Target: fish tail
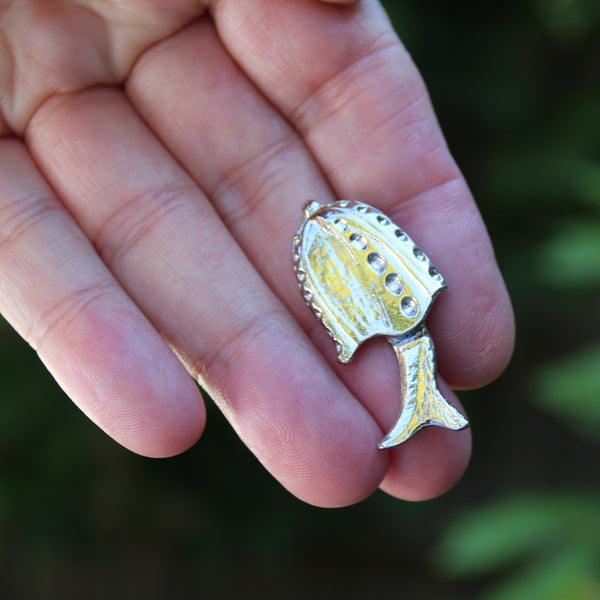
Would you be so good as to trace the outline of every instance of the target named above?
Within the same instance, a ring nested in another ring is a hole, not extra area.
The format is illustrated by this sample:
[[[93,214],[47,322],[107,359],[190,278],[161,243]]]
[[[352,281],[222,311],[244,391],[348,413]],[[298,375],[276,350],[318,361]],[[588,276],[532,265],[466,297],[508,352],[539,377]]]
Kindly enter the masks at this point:
[[[436,378],[434,349],[432,341],[426,329],[422,328],[416,335],[389,338],[398,358],[402,381],[402,411],[397,421],[379,445],[380,449],[392,448],[408,440],[424,427],[437,426],[453,430],[460,430],[468,427],[469,423],[462,414],[448,403],[439,391]]]

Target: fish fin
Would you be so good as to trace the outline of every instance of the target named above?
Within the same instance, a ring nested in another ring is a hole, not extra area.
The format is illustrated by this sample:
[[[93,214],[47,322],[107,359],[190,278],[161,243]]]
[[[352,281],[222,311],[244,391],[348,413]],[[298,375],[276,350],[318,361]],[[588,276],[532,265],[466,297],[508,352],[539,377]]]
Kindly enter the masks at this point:
[[[397,421],[379,445],[380,449],[391,448],[407,441],[423,428],[430,426],[437,426],[453,430],[460,430],[468,427],[469,423],[462,414],[448,403],[439,391],[436,379],[433,342],[424,327],[417,335],[404,338],[391,338],[390,340],[398,358],[402,379],[402,411]]]

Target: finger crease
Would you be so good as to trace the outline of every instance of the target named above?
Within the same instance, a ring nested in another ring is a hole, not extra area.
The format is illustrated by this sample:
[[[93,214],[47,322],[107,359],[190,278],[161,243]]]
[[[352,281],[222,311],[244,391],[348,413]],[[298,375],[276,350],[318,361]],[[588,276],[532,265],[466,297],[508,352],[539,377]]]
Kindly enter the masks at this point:
[[[266,337],[270,334],[276,340],[279,335],[279,331],[285,328],[285,316],[280,310],[274,309],[257,313],[249,319],[221,335],[218,342],[207,346],[206,350],[198,355],[191,364],[191,374],[201,382],[205,380],[216,381],[226,381],[228,373],[240,360],[249,347],[258,346],[257,340]],[[272,358],[265,354],[264,359],[268,362]],[[265,348],[263,343],[260,347],[261,351]]]
[[[372,63],[391,50],[399,47],[399,43],[394,33],[384,31],[376,37],[366,49],[362,49],[359,55],[351,58],[350,62],[339,69],[321,83],[311,88],[306,95],[291,112],[290,121],[295,124],[299,130],[303,129],[301,124],[308,120],[307,115],[320,98],[324,97],[333,89],[337,87],[339,81],[356,79],[365,71],[372,68]],[[339,89],[348,89],[345,84]]]
[[[66,217],[66,210],[52,197],[45,197],[34,195],[24,196],[12,201],[8,204],[0,207],[0,252],[6,253],[17,244],[19,239],[32,230],[56,216]]]
[[[269,191],[281,184],[282,176],[285,177],[287,162],[283,157],[299,147],[299,141],[292,133],[276,140],[251,157],[235,166],[223,174],[213,189],[213,198],[236,198],[241,195],[235,192],[243,187],[242,182],[249,174],[254,178],[260,173],[260,183],[256,183],[254,192],[250,194],[245,191],[239,202],[232,203],[231,207],[221,215],[230,229],[237,223],[244,220],[256,211],[262,200],[269,196]]]
[[[76,290],[69,290],[68,294],[41,313],[36,321],[25,333],[25,338],[36,351],[42,354],[42,349],[48,338],[56,332],[62,332],[85,312],[90,310],[90,306],[104,298],[115,294],[117,287],[113,280],[108,279],[92,283]]]
[[[156,188],[148,189],[127,199],[117,210],[110,214],[100,226],[94,235],[93,242],[105,264],[109,266],[140,244],[143,239],[148,237],[159,227],[164,223],[166,216],[183,211],[189,212],[191,205],[190,198],[198,193],[191,182],[171,182]]]

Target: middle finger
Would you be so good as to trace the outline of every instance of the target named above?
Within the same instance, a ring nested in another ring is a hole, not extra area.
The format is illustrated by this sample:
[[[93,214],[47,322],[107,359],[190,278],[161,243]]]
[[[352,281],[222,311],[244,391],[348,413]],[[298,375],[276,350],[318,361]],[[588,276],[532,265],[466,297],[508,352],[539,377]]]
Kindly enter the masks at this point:
[[[302,218],[301,203],[313,197],[324,203],[335,200],[329,184],[294,128],[281,116],[244,75],[223,48],[209,20],[205,19],[185,29],[167,44],[156,47],[139,62],[129,82],[128,91],[133,101],[164,142],[208,193],[217,211],[264,279],[294,315],[345,383],[384,429],[389,428],[400,410],[399,373],[393,354],[381,342],[371,344],[361,351],[350,366],[339,365],[333,344],[323,328],[304,304],[291,267],[291,239]],[[396,467],[390,475],[396,480],[393,486],[400,496],[416,499],[438,494],[454,483],[464,468],[468,457],[469,433],[451,433],[435,428],[422,433],[403,448],[392,451]],[[446,389],[445,396],[454,399],[453,393]]]
[[[375,448],[382,431],[329,368],[319,353],[313,348],[284,307],[268,289],[220,221],[203,193],[140,119],[119,90],[97,89],[50,99],[42,107],[27,130],[27,140],[41,168],[121,284],[155,326],[172,345],[194,376],[198,377],[216,399],[244,441],[275,476],[298,497],[315,504],[334,506],[355,502],[374,491],[386,470],[386,457]]]

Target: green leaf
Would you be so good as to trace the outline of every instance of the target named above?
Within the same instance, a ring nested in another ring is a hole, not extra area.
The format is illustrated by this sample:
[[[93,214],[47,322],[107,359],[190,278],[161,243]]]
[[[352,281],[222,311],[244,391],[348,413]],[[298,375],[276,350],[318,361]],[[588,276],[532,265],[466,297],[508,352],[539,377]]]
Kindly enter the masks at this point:
[[[592,161],[580,161],[573,171],[573,184],[577,197],[584,203],[600,211],[600,164]]]
[[[569,548],[548,560],[541,561],[508,578],[500,584],[495,586],[482,595],[481,600],[597,600],[600,596],[600,580],[598,576],[599,561],[597,556],[588,548]]]
[[[538,275],[542,282],[553,286],[569,288],[574,287],[584,287],[600,283],[600,221],[595,220],[588,222],[572,222],[564,226],[562,230],[542,247],[536,262]]]
[[[536,2],[540,19],[547,30],[553,37],[559,40],[569,41],[578,39],[592,31],[594,26],[592,15],[587,9],[586,3],[579,0],[537,0]]]
[[[565,419],[580,432],[594,439],[600,439],[600,344],[596,344],[551,364],[544,365],[535,372],[533,383],[533,400],[540,407],[561,419]]]
[[[479,575],[492,572],[530,556],[535,557],[547,549],[575,547],[582,543],[593,545],[600,560],[600,498],[572,494],[561,497],[540,494],[511,497],[492,505],[470,511],[459,517],[444,534],[434,552],[433,558],[441,572],[451,576]]]

